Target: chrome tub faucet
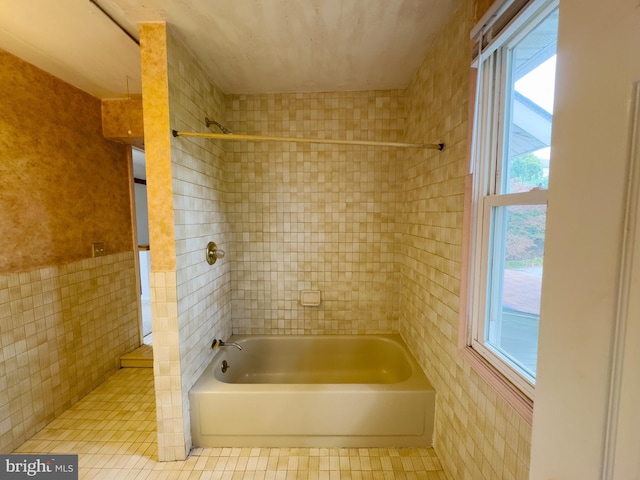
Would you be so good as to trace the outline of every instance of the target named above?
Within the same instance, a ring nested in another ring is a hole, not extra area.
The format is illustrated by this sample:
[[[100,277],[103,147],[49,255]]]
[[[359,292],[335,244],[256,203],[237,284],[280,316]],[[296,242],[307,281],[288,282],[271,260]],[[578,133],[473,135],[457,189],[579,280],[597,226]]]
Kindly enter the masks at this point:
[[[239,350],[242,350],[242,346],[237,343],[233,342],[225,342],[221,340],[215,339],[214,340],[212,344],[212,349],[215,349],[219,347],[223,347],[230,346],[235,347]]]

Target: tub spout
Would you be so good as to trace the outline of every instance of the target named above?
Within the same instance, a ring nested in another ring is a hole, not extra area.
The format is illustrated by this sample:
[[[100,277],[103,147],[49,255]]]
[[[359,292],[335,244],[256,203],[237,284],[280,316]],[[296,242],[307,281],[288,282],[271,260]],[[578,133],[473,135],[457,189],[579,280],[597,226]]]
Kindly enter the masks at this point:
[[[219,341],[218,346],[223,347],[227,346],[231,346],[235,347],[239,350],[242,350],[242,346],[237,343],[233,342],[229,343],[230,342]]]

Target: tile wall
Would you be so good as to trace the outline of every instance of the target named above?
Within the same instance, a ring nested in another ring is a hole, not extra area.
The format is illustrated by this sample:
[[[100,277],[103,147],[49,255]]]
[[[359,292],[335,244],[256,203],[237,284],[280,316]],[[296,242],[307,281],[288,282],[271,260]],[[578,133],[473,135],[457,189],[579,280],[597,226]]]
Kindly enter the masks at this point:
[[[231,190],[229,196],[229,215],[236,239],[232,256],[232,305],[234,334],[329,334],[388,333],[398,330],[398,272],[396,266],[398,251],[395,220],[398,204],[398,181],[401,170],[401,152],[391,148],[264,142],[236,142],[227,146],[227,168]],[[226,100],[226,126],[236,133],[295,137],[385,141],[400,141],[404,128],[404,94],[399,91],[350,92],[252,95],[227,95]],[[302,289],[321,290],[322,300],[320,307],[300,307],[297,296]]]
[[[118,369],[119,356],[139,346],[134,261],[132,251],[27,271],[0,275],[0,452],[10,452],[104,381]]]
[[[442,141],[447,145],[444,152],[411,152],[407,155],[401,186],[401,210],[398,223],[402,248],[400,266],[401,284],[400,331],[438,391],[436,418],[435,447],[449,474],[455,479],[528,479],[531,426],[517,414],[460,358],[457,348],[464,181],[467,158],[467,133],[470,61],[469,32],[478,14],[468,5],[459,10],[441,33],[406,92],[407,128],[407,141]]]
[[[187,445],[191,445],[188,392],[211,360],[213,353],[211,345],[214,338],[227,339],[231,334],[231,279],[229,258],[235,247],[226,214],[226,184],[224,176],[224,151],[221,144],[211,139],[172,138],[172,159],[173,195],[176,248],[176,280],[184,424]],[[224,117],[224,95],[211,81],[183,44],[177,40],[168,29],[169,103],[172,129],[189,131],[206,131],[205,118],[219,119]],[[206,245],[213,240],[220,249],[231,253],[210,266],[205,259]]]

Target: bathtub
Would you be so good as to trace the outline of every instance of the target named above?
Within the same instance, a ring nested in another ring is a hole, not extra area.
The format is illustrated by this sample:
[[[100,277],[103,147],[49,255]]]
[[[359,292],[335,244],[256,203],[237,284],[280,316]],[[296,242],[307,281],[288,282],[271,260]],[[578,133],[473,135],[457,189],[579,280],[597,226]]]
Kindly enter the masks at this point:
[[[193,445],[203,447],[384,447],[430,446],[432,442],[435,402],[435,392],[423,372],[398,335],[312,336],[233,336],[228,341],[240,344],[243,350],[230,346],[219,347],[213,359],[189,393]]]

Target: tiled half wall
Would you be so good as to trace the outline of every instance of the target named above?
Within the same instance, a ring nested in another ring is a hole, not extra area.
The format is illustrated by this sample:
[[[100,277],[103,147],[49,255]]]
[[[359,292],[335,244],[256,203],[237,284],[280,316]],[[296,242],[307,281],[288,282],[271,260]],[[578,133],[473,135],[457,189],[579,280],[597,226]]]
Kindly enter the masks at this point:
[[[22,272],[0,275],[0,451],[9,453],[105,380],[117,370],[119,357],[139,345],[134,262],[132,251]]]

